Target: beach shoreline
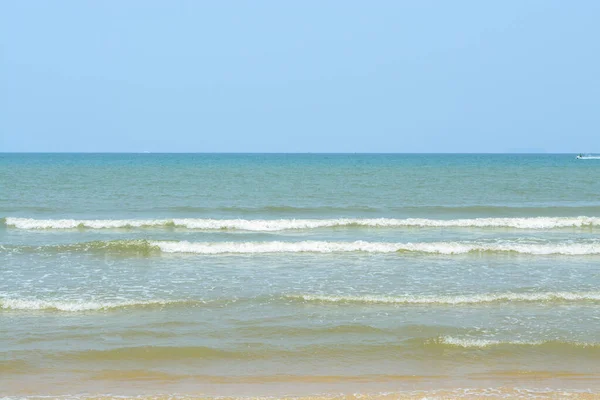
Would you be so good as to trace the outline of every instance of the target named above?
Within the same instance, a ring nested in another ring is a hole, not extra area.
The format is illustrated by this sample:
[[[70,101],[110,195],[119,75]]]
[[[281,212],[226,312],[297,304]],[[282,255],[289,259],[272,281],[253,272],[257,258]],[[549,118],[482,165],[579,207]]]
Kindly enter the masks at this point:
[[[424,376],[398,376],[392,375],[370,376],[292,376],[284,375],[268,377],[264,376],[229,377],[221,376],[191,376],[183,379],[169,381],[166,375],[129,371],[122,371],[121,379],[103,380],[100,375],[96,379],[82,380],[72,377],[70,381],[47,377],[32,385],[32,375],[6,380],[2,383],[3,388],[0,392],[0,399],[18,399],[39,400],[43,399],[86,400],[138,399],[157,400],[177,399],[181,400],[212,399],[227,400],[246,399],[335,400],[374,399],[380,400],[403,399],[447,399],[458,398],[465,399],[544,398],[600,399],[600,374],[553,374],[546,372],[507,372],[501,377],[488,374],[459,378]],[[133,378],[136,373],[141,376]]]

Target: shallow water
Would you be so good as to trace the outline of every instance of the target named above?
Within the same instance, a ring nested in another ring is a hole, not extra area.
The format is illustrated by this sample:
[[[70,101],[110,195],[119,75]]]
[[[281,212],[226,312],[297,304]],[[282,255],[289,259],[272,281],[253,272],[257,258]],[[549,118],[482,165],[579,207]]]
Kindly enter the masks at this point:
[[[329,393],[395,393],[400,397],[420,396],[422,390],[442,396],[459,396],[459,387],[483,391],[501,387],[509,394],[527,396],[540,388],[556,398],[563,389],[587,397],[599,390],[600,354],[600,162],[563,155],[319,155],[1,154],[0,165],[0,396],[158,395],[215,396],[307,395]],[[488,392],[462,394],[488,396]]]

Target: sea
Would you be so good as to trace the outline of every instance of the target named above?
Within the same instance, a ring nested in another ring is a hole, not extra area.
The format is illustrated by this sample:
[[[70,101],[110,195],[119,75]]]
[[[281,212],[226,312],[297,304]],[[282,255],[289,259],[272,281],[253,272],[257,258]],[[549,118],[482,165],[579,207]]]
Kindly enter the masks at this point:
[[[600,159],[580,160],[565,154],[0,154],[0,399],[59,399],[328,398],[596,398],[600,391]]]

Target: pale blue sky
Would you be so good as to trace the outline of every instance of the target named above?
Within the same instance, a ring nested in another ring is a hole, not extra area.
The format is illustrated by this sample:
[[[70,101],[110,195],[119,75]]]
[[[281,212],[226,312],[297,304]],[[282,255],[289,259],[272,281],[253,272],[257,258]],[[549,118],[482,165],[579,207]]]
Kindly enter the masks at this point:
[[[0,1],[0,151],[305,152],[498,152],[540,150],[550,152],[600,152],[600,1],[503,0],[499,1],[220,1],[23,1]]]

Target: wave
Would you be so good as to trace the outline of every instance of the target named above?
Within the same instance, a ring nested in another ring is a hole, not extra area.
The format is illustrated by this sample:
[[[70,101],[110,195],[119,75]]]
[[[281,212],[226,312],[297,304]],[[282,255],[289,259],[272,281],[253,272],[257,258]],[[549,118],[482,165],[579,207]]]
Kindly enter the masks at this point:
[[[52,300],[17,298],[0,298],[0,310],[45,311],[80,312],[105,311],[134,308],[152,308],[175,307],[220,306],[231,303],[254,302],[262,303],[276,301],[291,301],[342,304],[426,305],[473,305],[497,303],[544,303],[548,304],[565,303],[600,303],[600,292],[551,292],[529,293],[508,293],[486,293],[480,294],[427,296],[417,295],[390,296],[370,295],[349,296],[305,294],[286,294],[279,296],[265,296],[242,298],[212,300],[208,301],[191,299],[185,300],[145,300],[141,299],[123,300]],[[376,330],[375,328],[349,325],[345,326],[328,327],[327,331],[340,332],[359,330]]]
[[[252,242],[199,242],[177,241],[121,240],[114,241],[98,241],[63,245],[38,247],[24,246],[0,246],[0,251],[29,252],[49,251],[60,252],[108,252],[148,256],[161,253],[214,255],[223,254],[264,254],[287,253],[349,253],[353,252],[376,253],[417,253],[447,255],[496,253],[510,253],[532,255],[566,255],[571,256],[600,255],[600,241],[593,242],[525,243],[505,241],[489,242],[421,242],[409,243],[377,242],[355,241],[351,242],[313,241],[286,242],[282,241]]]
[[[254,220],[240,219],[198,219],[194,218],[180,219],[133,219],[111,220],[55,219],[37,219],[8,217],[4,219],[5,224],[10,227],[29,230],[46,229],[121,229],[144,228],[180,228],[204,230],[236,230],[262,232],[267,231],[299,230],[325,228],[359,227],[364,228],[424,228],[428,227],[441,228],[503,228],[526,229],[587,228],[600,226],[600,217],[577,216],[579,217],[540,217],[518,218],[487,218],[453,219],[449,220],[437,219],[409,218],[405,219],[383,218],[288,219],[275,219],[271,220],[259,219]]]
[[[134,308],[160,307],[182,305],[190,305],[203,303],[199,301],[181,300],[138,300],[116,301],[105,300],[105,301],[48,300],[30,299],[17,299],[5,298],[0,300],[0,310],[46,310],[72,312],[91,311],[105,311],[117,309]]]
[[[59,358],[71,361],[93,361],[97,362],[104,361],[136,360],[155,361],[160,361],[190,359],[239,359],[256,357],[258,352],[253,352],[229,350],[202,346],[187,346],[183,347],[173,346],[139,346],[135,347],[127,347],[104,350],[88,350],[68,352],[56,356]]]
[[[579,243],[532,244],[528,243],[504,242],[489,243],[477,242],[428,242],[406,243],[372,242],[359,241],[347,242],[313,241],[287,242],[278,241],[262,242],[193,242],[181,241],[177,242],[161,241],[149,241],[149,245],[158,248],[163,253],[226,254],[293,253],[334,253],[355,252],[378,253],[422,253],[452,255],[457,254],[480,253],[504,253],[508,252],[535,255],[591,255],[600,254],[600,242]]]
[[[559,349],[578,348],[595,349],[600,350],[600,343],[579,342],[573,341],[549,340],[532,341],[520,340],[498,340],[490,339],[468,338],[459,338],[447,336],[437,338],[428,340],[427,344],[438,345],[443,345],[462,348],[486,348],[503,346],[538,347],[543,347]]]
[[[104,252],[128,255],[148,256],[154,254],[160,254],[160,248],[152,244],[146,240],[141,239],[139,240],[124,240],[102,241],[96,241],[56,245],[40,246],[4,245],[0,245],[0,253],[4,252],[21,253],[40,253],[87,252]]]
[[[286,299],[310,302],[333,303],[353,303],[376,304],[411,304],[452,305],[475,304],[519,302],[538,302],[543,303],[566,302],[600,302],[600,292],[542,292],[540,293],[490,293],[466,295],[419,296],[418,295],[390,296],[365,295],[361,296],[339,296],[307,294],[291,295],[284,296]]]
[[[243,348],[239,347],[229,348],[198,346],[145,346],[125,347],[103,350],[86,350],[55,353],[48,356],[64,362],[116,362],[134,360],[151,363],[171,361],[198,360],[214,361],[233,360],[258,360],[279,359],[284,360],[314,358],[316,353],[321,360],[342,357],[346,359],[353,357],[358,361],[368,358],[388,359],[403,355],[408,358],[412,352],[430,348],[442,347],[450,350],[454,348],[495,350],[494,347],[525,346],[555,345],[557,350],[579,348],[594,349],[597,345],[592,343],[552,342],[517,342],[470,339],[454,340],[450,338],[446,339],[442,337],[428,339],[422,338],[401,342],[397,344],[348,344],[336,346],[329,346],[318,344],[303,346],[292,346],[285,348],[266,345],[256,345]]]
[[[322,359],[357,357],[357,361],[367,358],[388,359],[400,356],[408,357],[425,349],[441,348],[450,350],[455,349],[485,349],[492,352],[499,350],[507,355],[518,355],[520,349],[541,348],[550,353],[582,352],[586,355],[596,357],[600,348],[600,343],[553,340],[541,341],[501,340],[444,336],[425,338],[413,338],[392,343],[350,343],[333,346],[322,344],[314,344],[282,347],[263,344],[263,345],[244,343],[234,347],[178,346],[145,346],[125,347],[102,350],[85,350],[54,353],[50,357],[70,362],[115,362],[135,359],[150,362],[179,361],[192,359],[199,360],[240,360],[281,359],[281,360],[314,358],[316,354]]]

